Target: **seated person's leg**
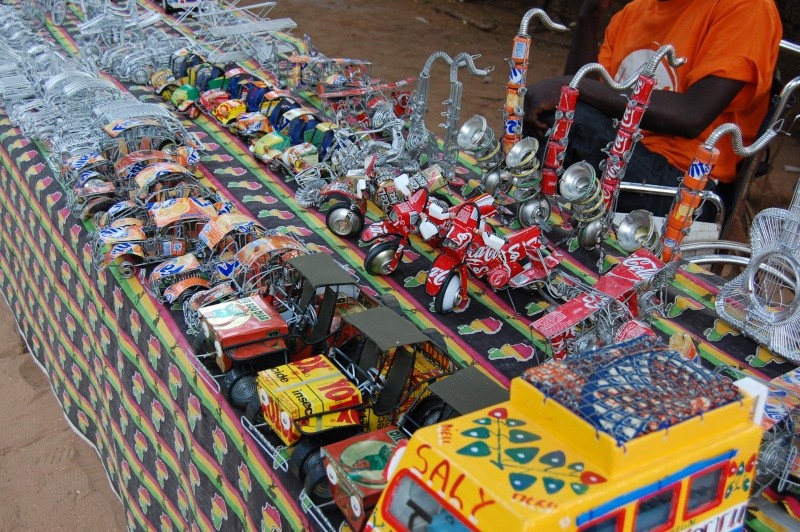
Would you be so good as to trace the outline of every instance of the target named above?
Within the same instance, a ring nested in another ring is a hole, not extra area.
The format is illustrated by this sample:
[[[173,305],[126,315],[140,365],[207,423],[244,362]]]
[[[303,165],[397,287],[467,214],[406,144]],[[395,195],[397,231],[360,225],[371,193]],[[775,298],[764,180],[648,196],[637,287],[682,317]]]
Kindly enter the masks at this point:
[[[610,118],[595,108],[579,102],[576,109],[573,121],[568,136],[568,143],[563,168],[567,168],[572,163],[585,160],[597,170],[600,162],[605,159],[606,155],[602,150],[614,139],[616,131]],[[537,155],[542,163],[547,139],[540,137],[540,147]],[[551,125],[554,123],[554,111],[542,116],[544,121]],[[523,129],[523,137],[529,134]]]

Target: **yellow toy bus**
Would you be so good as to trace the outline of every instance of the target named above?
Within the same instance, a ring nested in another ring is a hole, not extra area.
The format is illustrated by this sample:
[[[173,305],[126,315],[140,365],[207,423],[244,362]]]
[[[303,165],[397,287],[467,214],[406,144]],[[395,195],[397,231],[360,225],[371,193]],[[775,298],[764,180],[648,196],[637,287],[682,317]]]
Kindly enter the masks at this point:
[[[735,383],[696,364],[649,336],[534,367],[512,381],[510,401],[416,431],[405,448],[394,455],[389,470],[390,479],[365,530],[453,531],[468,530],[516,531],[525,530],[600,532],[685,530],[690,532],[742,530],[762,432],[760,424],[767,388],[748,378]]]

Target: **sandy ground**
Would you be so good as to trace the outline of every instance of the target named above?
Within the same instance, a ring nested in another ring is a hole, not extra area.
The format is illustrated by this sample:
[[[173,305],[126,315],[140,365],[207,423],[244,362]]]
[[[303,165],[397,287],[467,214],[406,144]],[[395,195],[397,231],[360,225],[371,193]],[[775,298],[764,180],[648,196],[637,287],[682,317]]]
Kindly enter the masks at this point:
[[[122,505],[110,485],[97,453],[68,425],[44,371],[27,351],[5,300],[0,297],[0,405],[0,485],[0,530],[62,530],[79,531],[100,530],[111,531],[126,529]]]
[[[505,58],[511,54],[512,37],[517,31],[523,14],[537,3],[506,0],[455,2],[392,0],[377,2],[366,0],[281,0],[269,14],[271,18],[292,17],[298,24],[295,35],[310,34],[314,46],[328,55],[372,60],[375,76],[390,81],[418,75],[427,59],[438,50],[453,56],[462,52],[481,55],[474,61],[480,69],[492,65],[496,68],[487,78],[479,78],[460,72],[458,78],[464,84],[460,116],[462,122],[474,114],[482,114],[499,133],[508,67]],[[4,300],[0,305],[0,427],[0,530],[120,530],[126,527],[121,504],[113,492],[95,451],[69,428],[43,371],[26,351]],[[530,57],[529,81],[560,73],[570,36],[551,33],[532,23],[534,43]],[[755,189],[752,201],[756,210],[769,206],[786,206],[799,173],[778,172]],[[450,92],[449,71],[440,63],[432,69],[429,87],[429,113],[426,119],[428,129],[442,135],[440,111]],[[787,164],[798,166],[796,141],[791,149],[782,149],[783,156],[776,165],[780,170]],[[554,10],[553,15],[568,24],[571,15]],[[557,8],[566,2],[551,2]]]

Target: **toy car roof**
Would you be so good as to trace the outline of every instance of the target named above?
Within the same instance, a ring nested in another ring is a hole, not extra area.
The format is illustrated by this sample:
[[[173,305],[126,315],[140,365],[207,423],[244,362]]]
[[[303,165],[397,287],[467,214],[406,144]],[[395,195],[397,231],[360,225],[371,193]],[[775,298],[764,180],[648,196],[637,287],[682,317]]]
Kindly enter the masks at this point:
[[[446,378],[434,381],[428,386],[429,391],[442,399],[460,414],[465,414],[509,400],[509,391],[491,379],[475,365],[458,370]]]
[[[159,162],[147,166],[138,173],[135,179],[138,187],[143,188],[148,186],[159,179],[169,176],[176,175],[180,175],[190,177],[195,177],[188,169],[174,162]]]
[[[207,247],[212,248],[218,244],[225,236],[233,231],[245,231],[257,228],[264,233],[266,233],[266,229],[254,219],[247,215],[239,213],[226,213],[213,218],[204,226],[199,235],[199,240],[204,243]]]
[[[258,261],[263,261],[264,256],[270,259],[276,253],[281,255],[293,250],[304,254],[306,250],[302,243],[292,237],[285,235],[276,234],[261,237],[247,244],[238,251],[235,256],[242,268],[248,268],[254,263]]]
[[[430,340],[416,325],[387,307],[375,307],[364,311],[346,315],[343,320],[356,328],[373,341],[382,352],[395,347],[426,342]]]
[[[346,271],[329,255],[325,253],[313,253],[295,257],[289,260],[289,264],[294,268],[315,287],[350,284],[355,284],[355,279]]]
[[[217,213],[213,203],[201,198],[190,197],[186,198],[175,198],[151,205],[149,211],[149,216],[155,226],[162,227],[178,221],[187,220],[198,220],[202,219],[207,220],[217,215]]]

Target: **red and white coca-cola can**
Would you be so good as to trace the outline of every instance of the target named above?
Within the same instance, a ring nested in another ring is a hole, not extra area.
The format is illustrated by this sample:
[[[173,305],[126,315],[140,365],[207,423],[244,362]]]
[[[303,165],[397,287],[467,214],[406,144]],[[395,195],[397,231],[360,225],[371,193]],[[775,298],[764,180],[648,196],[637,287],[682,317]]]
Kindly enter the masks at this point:
[[[646,109],[646,107],[630,99],[620,123],[620,128],[628,131],[632,133],[639,129],[639,125],[641,124],[642,117]]]
[[[640,75],[635,86],[630,98],[645,107],[647,106],[655,83],[655,77],[647,75]]]

